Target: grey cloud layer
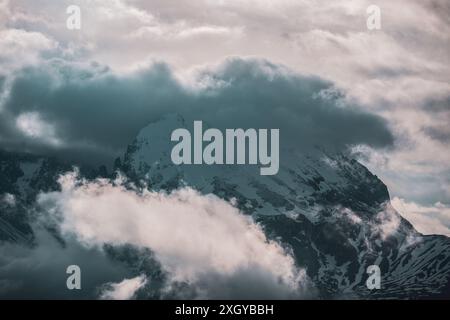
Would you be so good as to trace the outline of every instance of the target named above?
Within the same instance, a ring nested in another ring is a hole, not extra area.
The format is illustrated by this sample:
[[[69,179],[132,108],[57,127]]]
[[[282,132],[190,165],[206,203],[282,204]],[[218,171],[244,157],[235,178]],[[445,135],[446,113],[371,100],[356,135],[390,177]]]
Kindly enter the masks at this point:
[[[109,160],[127,145],[142,127],[168,113],[178,112],[189,119],[203,120],[216,127],[223,128],[280,128],[282,133],[282,144],[302,147],[315,145],[332,146],[343,152],[348,145],[367,144],[373,147],[384,147],[392,144],[393,138],[382,118],[362,111],[356,106],[347,103],[341,94],[330,83],[315,77],[308,77],[296,74],[283,67],[262,60],[233,58],[213,69],[205,69],[197,74],[197,87],[183,86],[173,75],[169,67],[164,64],[156,64],[144,70],[125,76],[116,75],[104,68],[93,66],[88,69],[80,69],[67,64],[56,63],[41,67],[26,68],[19,72],[9,89],[9,94],[3,106],[2,144],[13,149],[27,148],[35,152],[62,152],[70,154],[80,153],[81,159]],[[46,131],[38,134],[48,125],[61,143],[54,146],[48,141]]]
[[[447,0],[379,0],[376,4],[381,7],[382,30],[369,31],[366,27],[366,8],[374,2],[368,0],[329,2],[282,0],[277,1],[239,0],[218,1],[198,0],[186,1],[166,0],[162,1],[120,0],[114,1],[64,0],[60,1],[0,0],[0,74],[7,75],[27,65],[42,65],[53,57],[78,63],[97,61],[117,71],[141,70],[150,61],[164,61],[171,65],[177,75],[197,66],[218,62],[231,55],[243,57],[254,56],[285,65],[299,73],[317,75],[344,90],[346,96],[357,101],[360,108],[375,112],[387,120],[390,130],[395,137],[394,148],[370,150],[364,155],[371,158],[364,163],[387,184],[392,194],[428,206],[438,201],[450,204],[450,188],[447,176],[450,169],[449,115],[450,79],[450,34],[449,5]],[[65,132],[61,136],[70,135],[77,143],[64,151],[71,158],[88,153],[97,162],[105,160],[118,152],[118,145],[104,145],[101,151],[89,129],[84,134]],[[13,138],[9,135],[2,145],[16,146],[20,145],[51,153],[58,141],[52,136],[53,147],[48,147],[45,142],[35,138],[31,146],[18,132]],[[82,10],[82,29],[75,32],[65,29],[65,9],[70,4],[78,4]],[[22,118],[21,124],[26,126],[31,118],[42,120],[32,114]],[[58,127],[53,130],[41,123],[42,131],[56,134]],[[13,132],[15,123],[4,124]],[[14,122],[10,115],[1,115]]]

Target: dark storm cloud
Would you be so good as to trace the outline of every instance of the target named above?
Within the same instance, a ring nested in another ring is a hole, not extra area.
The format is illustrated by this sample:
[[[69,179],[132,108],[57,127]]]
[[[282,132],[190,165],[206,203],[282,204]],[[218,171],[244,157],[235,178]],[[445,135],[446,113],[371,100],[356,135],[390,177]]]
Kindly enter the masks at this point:
[[[95,299],[99,287],[108,281],[119,281],[130,276],[130,272],[125,270],[125,266],[113,261],[103,252],[95,248],[89,249],[74,241],[67,241],[64,246],[48,233],[41,229],[36,232],[37,245],[32,248],[17,244],[5,242],[0,245],[0,299]],[[65,273],[69,265],[78,265],[81,270],[81,290],[67,290],[66,281],[70,275]]]
[[[205,120],[212,126],[234,128],[281,128],[283,142],[292,146],[327,145],[342,150],[349,145],[362,143],[377,147],[390,146],[393,139],[382,118],[362,111],[356,106],[348,105],[340,93],[333,88],[333,84],[314,77],[307,77],[295,74],[283,67],[261,60],[235,58],[228,60],[217,68],[205,70],[198,75],[199,82],[208,84],[202,88],[188,88],[177,81],[168,66],[160,63],[129,75],[115,75],[106,68],[94,64],[87,68],[81,68],[61,62],[55,62],[45,66],[24,69],[17,74],[3,108],[0,133],[2,146],[12,149],[25,149],[35,152],[58,154],[73,159],[76,154],[80,160],[96,163],[111,161],[133,138],[142,127],[168,113],[178,112],[188,119]],[[54,139],[61,139],[61,144],[49,145],[46,137],[31,135],[18,129],[17,120],[22,114],[39,114],[40,126],[51,126],[47,131],[54,132]]]
[[[232,59],[217,70],[204,73],[203,76],[224,85],[218,89],[205,90],[194,102],[193,108],[198,105],[203,107],[202,118],[218,126],[232,127],[281,128],[283,142],[293,147],[301,147],[315,145],[333,147],[342,150],[349,145],[364,143],[375,147],[382,147],[391,145],[393,139],[382,118],[362,111],[358,107],[346,103],[342,94],[335,89],[332,84],[316,77],[308,77],[295,74],[284,68],[262,60],[250,60]]]
[[[96,161],[104,161],[117,153],[120,148],[127,144],[134,135],[169,104],[175,105],[180,90],[164,65],[156,65],[148,70],[129,77],[117,77],[103,69],[94,67],[87,71],[64,65],[57,64],[47,68],[29,68],[22,71],[14,81],[3,112],[1,133],[4,146],[15,149],[22,148],[35,152],[54,153],[63,153],[70,157],[77,152],[83,161],[87,158]],[[32,112],[38,113],[42,121],[53,126],[57,136],[64,142],[59,146],[47,146],[46,140],[28,136],[19,130],[16,125],[17,116]]]

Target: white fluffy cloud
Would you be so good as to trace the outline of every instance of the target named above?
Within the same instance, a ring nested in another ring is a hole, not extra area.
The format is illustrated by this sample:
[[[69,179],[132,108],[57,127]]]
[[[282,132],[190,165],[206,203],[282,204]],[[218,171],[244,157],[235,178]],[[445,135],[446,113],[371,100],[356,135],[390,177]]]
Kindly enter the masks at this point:
[[[107,300],[129,300],[135,297],[136,292],[140,289],[144,287],[147,282],[145,275],[142,275],[137,277],[129,279],[125,279],[118,283],[109,283],[105,285],[103,290],[100,295],[100,299]]]
[[[397,211],[405,218],[420,232],[424,234],[440,234],[450,236],[450,207],[442,204],[443,203],[437,203],[433,206],[422,206],[413,202],[408,202],[401,198],[394,197],[391,202]]]
[[[17,29],[13,28],[9,29],[0,29],[0,68],[1,66],[0,76],[16,70],[22,67],[38,63],[41,59],[41,54],[46,51],[52,50],[57,47],[57,42],[40,32],[30,31],[26,31],[22,29]]]
[[[16,119],[16,125],[19,130],[24,134],[29,137],[33,139],[41,140],[52,145],[57,146],[61,145],[62,142],[57,138],[56,132],[53,126],[43,120],[37,112],[27,112],[19,115]]]
[[[382,239],[385,240],[389,237],[395,234],[398,230],[401,222],[400,217],[390,203],[386,203],[382,205],[382,210],[378,212],[375,218],[375,222],[372,226],[373,231],[381,236]]]
[[[338,217],[346,219],[349,223],[368,227],[371,235],[380,237],[382,240],[386,240],[389,236],[394,236],[399,229],[401,222],[400,215],[396,211],[394,207],[389,202],[385,202],[380,206],[378,211],[373,220],[369,222],[363,220],[354,212],[351,209],[343,207],[335,207],[335,213]]]
[[[202,195],[189,188],[180,189],[170,194],[139,190],[129,190],[119,181],[98,180],[93,182],[79,181],[75,173],[69,173],[60,178],[61,192],[40,194],[38,201],[58,222],[63,235],[76,237],[80,242],[89,247],[101,246],[105,244],[118,245],[128,244],[152,250],[165,271],[169,274],[171,283],[181,282],[193,285],[199,290],[201,296],[212,297],[226,297],[234,287],[239,287],[239,283],[247,283],[244,289],[264,288],[263,295],[275,297],[297,297],[305,288],[307,279],[304,271],[297,268],[291,255],[277,243],[267,240],[260,227],[230,204],[213,195]],[[222,283],[222,288],[217,288],[218,283]]]
[[[16,205],[16,199],[14,195],[9,193],[4,193],[0,198],[1,199],[0,203],[2,203],[2,202],[8,206],[13,207]]]

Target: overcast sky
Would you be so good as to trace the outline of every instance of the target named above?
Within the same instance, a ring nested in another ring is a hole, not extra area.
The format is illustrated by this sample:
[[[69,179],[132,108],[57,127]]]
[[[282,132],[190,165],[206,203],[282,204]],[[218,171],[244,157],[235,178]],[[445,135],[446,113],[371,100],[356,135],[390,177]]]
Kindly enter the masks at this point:
[[[450,226],[450,4],[447,0],[345,1],[321,1],[193,0],[182,2],[173,0],[131,1],[122,0],[98,1],[0,0],[0,146],[12,149],[27,147],[32,151],[65,150],[67,154],[116,155],[125,141],[157,114],[156,108],[176,108],[180,101],[225,104],[227,100],[208,100],[204,88],[216,87],[221,98],[238,93],[240,87],[255,91],[258,85],[274,95],[282,91],[288,106],[303,93],[324,89],[332,95],[339,90],[336,105],[343,101],[347,109],[330,115],[340,123],[333,128],[318,108],[300,108],[293,119],[300,119],[300,112],[315,112],[313,118],[324,127],[332,127],[344,143],[354,143],[358,157],[387,184],[397,209],[411,220],[420,231],[446,233]],[[72,3],[81,8],[81,30],[70,30],[66,28],[67,8]],[[368,30],[366,9],[372,3],[381,8],[381,30]],[[220,92],[222,84],[237,78],[241,81]],[[105,118],[124,123],[114,131]],[[276,88],[261,79],[275,77]],[[147,101],[154,108],[142,110],[142,101]],[[344,131],[355,128],[352,140]],[[123,111],[121,104],[126,104],[134,112]]]

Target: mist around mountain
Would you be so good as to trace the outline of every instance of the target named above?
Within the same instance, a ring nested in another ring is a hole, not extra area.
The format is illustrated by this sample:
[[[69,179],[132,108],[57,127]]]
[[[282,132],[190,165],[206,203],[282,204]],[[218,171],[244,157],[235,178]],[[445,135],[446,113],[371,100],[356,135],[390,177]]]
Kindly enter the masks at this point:
[[[176,128],[192,126],[191,118],[171,113],[143,128],[129,145],[124,155],[116,159],[114,168],[75,166],[69,162],[48,157],[1,151],[0,156],[0,196],[0,298],[68,298],[115,299],[208,298],[343,299],[413,299],[450,298],[450,238],[438,235],[422,235],[391,206],[387,186],[348,153],[314,145],[297,148],[282,144],[280,151],[281,164],[277,176],[260,176],[258,167],[247,165],[234,166],[230,165],[174,165],[170,158],[170,133]],[[79,265],[82,271],[82,290],[66,290],[66,267],[72,264]],[[379,266],[381,273],[381,289],[369,290],[366,285],[367,268],[370,264]]]

